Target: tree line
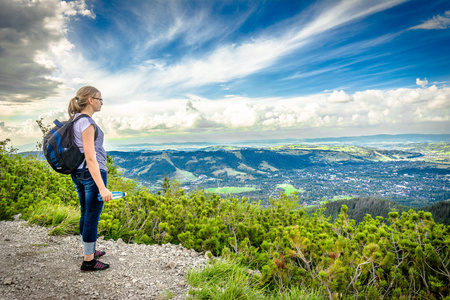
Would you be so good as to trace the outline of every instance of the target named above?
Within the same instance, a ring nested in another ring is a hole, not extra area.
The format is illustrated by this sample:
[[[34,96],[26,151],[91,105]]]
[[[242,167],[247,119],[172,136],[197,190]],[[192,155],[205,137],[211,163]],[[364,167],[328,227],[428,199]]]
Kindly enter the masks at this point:
[[[382,216],[386,220],[390,211],[396,211],[400,213],[407,212],[412,209],[418,211],[431,212],[436,223],[450,225],[450,201],[444,201],[436,203],[435,204],[419,208],[413,208],[398,204],[390,200],[371,197],[356,197],[352,199],[328,202],[322,206],[326,208],[323,213],[327,217],[331,217],[331,220],[335,220],[338,216],[341,210],[342,205],[346,205],[348,208],[348,217],[354,220],[358,223],[362,222],[367,214],[374,216]],[[318,209],[318,206],[308,209],[308,213],[312,213]]]

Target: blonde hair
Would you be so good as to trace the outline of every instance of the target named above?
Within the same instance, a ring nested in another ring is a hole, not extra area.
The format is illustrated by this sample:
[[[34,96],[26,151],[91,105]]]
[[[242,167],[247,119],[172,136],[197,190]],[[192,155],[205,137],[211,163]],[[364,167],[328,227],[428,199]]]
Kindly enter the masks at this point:
[[[69,101],[68,112],[70,119],[74,119],[73,118],[76,113],[80,113],[88,104],[88,99],[91,97],[95,97],[96,94],[100,92],[98,89],[92,86],[85,86],[80,88],[77,92],[76,96]]]

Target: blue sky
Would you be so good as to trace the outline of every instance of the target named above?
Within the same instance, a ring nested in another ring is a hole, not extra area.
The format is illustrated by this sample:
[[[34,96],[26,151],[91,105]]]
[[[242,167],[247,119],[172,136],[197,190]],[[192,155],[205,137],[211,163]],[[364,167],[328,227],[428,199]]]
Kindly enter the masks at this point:
[[[114,1],[0,0],[0,102],[0,139],[11,138],[16,146],[35,142],[41,137],[34,120],[41,118],[49,125],[55,118],[65,119],[68,101],[82,85],[94,85],[100,89],[105,100],[103,110],[94,117],[106,134],[107,146],[122,143],[202,142],[232,142],[255,139],[332,137],[379,134],[424,133],[449,133],[450,83],[450,1],[290,1],[286,0],[274,1]]]

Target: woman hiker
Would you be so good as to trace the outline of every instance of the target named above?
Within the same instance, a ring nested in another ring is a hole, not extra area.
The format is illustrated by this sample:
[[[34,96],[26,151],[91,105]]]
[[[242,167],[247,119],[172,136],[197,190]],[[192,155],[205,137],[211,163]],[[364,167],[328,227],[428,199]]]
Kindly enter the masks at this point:
[[[94,87],[90,86],[84,86],[78,90],[76,96],[69,101],[68,112],[71,119],[74,119],[81,114],[85,114],[89,116],[80,118],[74,122],[74,142],[85,155],[85,162],[80,165],[76,173],[71,175],[77,191],[80,204],[81,216],[79,224],[79,228],[82,239],[84,256],[84,260],[81,266],[81,271],[94,271],[107,269],[110,265],[100,262],[97,258],[106,254],[104,251],[96,250],[96,245],[99,219],[101,214],[104,202],[112,200],[112,194],[106,187],[107,181],[106,152],[103,146],[104,134],[92,118],[94,113],[101,111],[103,100],[100,91]],[[98,194],[103,198],[103,201],[99,201]]]

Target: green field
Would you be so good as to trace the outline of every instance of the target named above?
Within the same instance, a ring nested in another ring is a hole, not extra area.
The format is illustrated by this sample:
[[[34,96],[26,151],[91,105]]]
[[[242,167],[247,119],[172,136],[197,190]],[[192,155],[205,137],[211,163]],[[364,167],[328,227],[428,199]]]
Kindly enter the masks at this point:
[[[329,200],[332,201],[345,200],[349,200],[355,198],[351,196],[336,196],[331,199]]]
[[[330,199],[325,201],[321,201],[320,204],[323,204],[327,202],[330,202],[342,200],[349,200],[354,198],[355,197],[347,196],[336,196]]]
[[[206,189],[206,192],[209,192],[219,194],[236,194],[246,192],[250,192],[258,190],[257,188],[251,187],[224,187],[220,188],[210,188]]]
[[[286,194],[289,195],[296,192],[302,193],[305,191],[302,189],[298,189],[293,186],[294,185],[288,184],[279,184],[275,187],[282,189],[284,189]]]
[[[175,179],[182,183],[189,181],[194,181],[198,179],[197,176],[196,176],[190,172],[178,169],[177,168]]]

